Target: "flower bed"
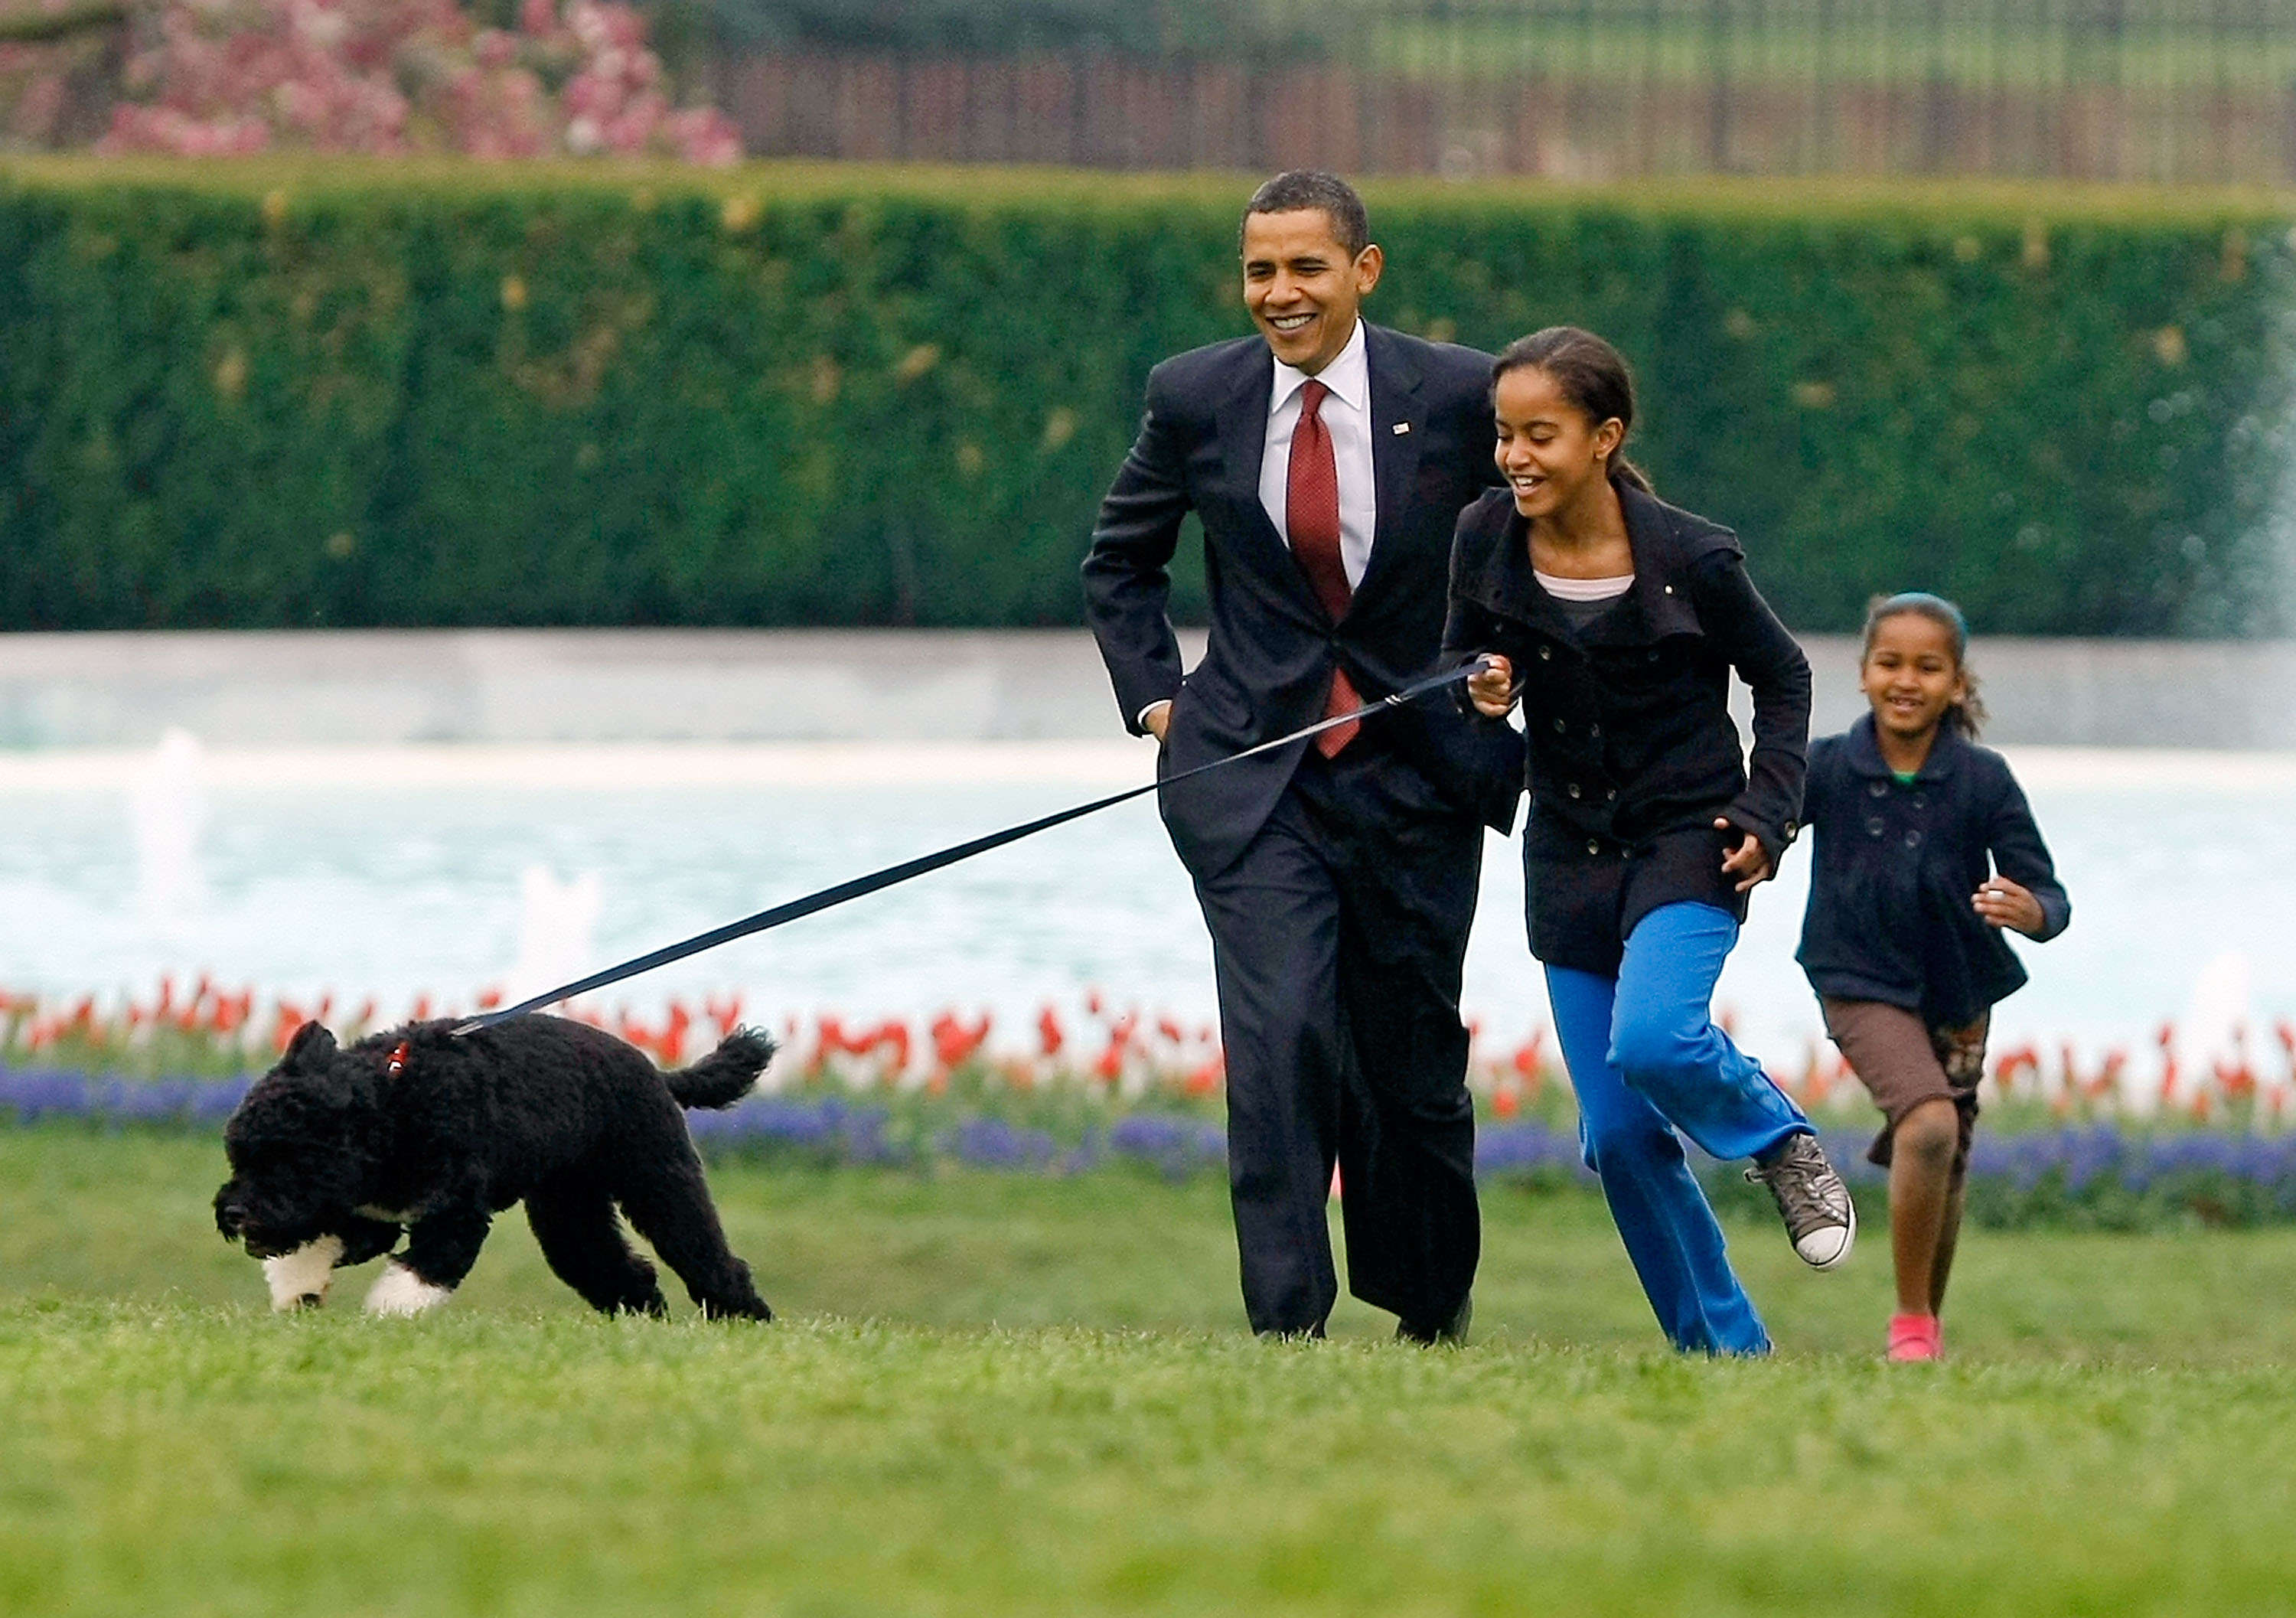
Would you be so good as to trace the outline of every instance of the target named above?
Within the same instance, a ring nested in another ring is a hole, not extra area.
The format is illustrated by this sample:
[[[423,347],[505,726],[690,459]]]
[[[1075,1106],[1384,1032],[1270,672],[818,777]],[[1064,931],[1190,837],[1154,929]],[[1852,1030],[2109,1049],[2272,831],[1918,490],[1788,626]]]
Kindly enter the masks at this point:
[[[864,1166],[930,1171],[947,1167],[1062,1176],[1128,1165],[1176,1179],[1225,1170],[1225,1135],[1216,1116],[1148,1106],[1108,1108],[1085,1121],[1008,1116],[962,1096],[840,1094],[818,1087],[755,1097],[723,1113],[694,1112],[689,1121],[705,1155],[783,1161],[825,1168]],[[1971,1165],[1969,1217],[1978,1226],[2151,1229],[2179,1226],[2241,1227],[2296,1222],[2296,1135],[2179,1129],[2146,1129],[2092,1126],[1980,1130]],[[63,1069],[0,1068],[0,1121],[26,1124],[68,1122],[217,1132],[250,1083],[246,1078],[124,1079]],[[1477,1175],[1488,1184],[1551,1192],[1595,1187],[1568,1121],[1485,1120],[1477,1138]],[[1829,1128],[1824,1145],[1862,1197],[1879,1198],[1883,1173],[1864,1161],[1865,1132]],[[1766,1212],[1763,1193],[1745,1184],[1735,1167],[1699,1160],[1700,1175],[1718,1205]]]
[[[989,1014],[857,1023],[831,1014],[783,1024],[782,1050],[761,1093],[729,1111],[688,1114],[704,1153],[817,1164],[1070,1174],[1128,1164],[1177,1179],[1225,1170],[1223,1072],[1216,1031],[1117,1006],[1094,994],[1077,1013],[1045,1006],[1018,1047],[1000,1046]],[[1971,1163],[1970,1218],[1979,1225],[2144,1228],[2296,1222],[2296,1131],[2279,1129],[2296,1074],[2296,1036],[2276,1031],[2284,1063],[2260,1075],[2243,1058],[2196,1073],[2178,1069],[2172,1031],[2162,1031],[2157,1070],[2134,1076],[2123,1052],[2085,1064],[2068,1045],[2050,1063],[2031,1047],[2000,1052],[1986,1083],[1987,1112]],[[331,1022],[347,1039],[381,1025],[372,1001],[339,1018],[331,997],[308,1006],[201,981],[182,995],[168,981],[152,999],[102,1006],[92,996],[58,1004],[0,992],[0,1121],[218,1131],[252,1080],[308,1015]],[[1479,1109],[1478,1174],[1488,1183],[1559,1191],[1595,1185],[1579,1157],[1574,1106],[1543,1030],[1511,1045],[1475,1031],[1469,1080]],[[1783,1082],[1823,1121],[1827,1150],[1864,1196],[1879,1199],[1884,1177],[1864,1159],[1874,1113],[1839,1059],[1814,1049],[1800,1073]],[[692,1007],[674,999],[653,1019],[578,1006],[570,1014],[617,1033],[670,1065],[691,1059],[742,1021],[742,1000],[730,996]],[[1767,1210],[1734,1167],[1699,1160],[1701,1175],[1718,1204]],[[457,1014],[459,1007],[417,1003],[411,1018]]]
[[[1154,1105],[1217,1115],[1224,1086],[1224,1060],[1216,1029],[1125,1006],[1094,991],[1074,1008],[1046,1005],[1016,1033],[988,1013],[857,1021],[835,1013],[785,1018],[775,1031],[782,1048],[762,1087],[777,1094],[824,1084],[857,1093],[964,1097],[988,1110],[1036,1113]],[[385,1015],[373,998],[308,1000],[226,988],[204,975],[184,989],[167,977],[150,998],[49,998],[0,990],[0,1066],[74,1071],[125,1078],[237,1078],[264,1070],[307,1019],[326,1022],[346,1042],[386,1026],[499,1006],[504,996],[490,990],[469,1003],[420,998],[400,1015]],[[2284,1020],[2274,1028],[2267,1055],[2254,1055],[2244,1030],[2223,1058],[2198,1064],[2179,1060],[2175,1026],[2163,1024],[2144,1061],[2124,1047],[2085,1057],[2070,1041],[1997,1049],[1981,1094],[1990,1118],[2022,1129],[2099,1121],[2274,1129],[2296,1119],[2296,1025]],[[1548,1030],[1505,1039],[1471,1022],[1469,1084],[1488,1121],[1567,1122],[1575,1115]],[[670,999],[652,1014],[577,1001],[564,1013],[627,1039],[668,1067],[692,1061],[744,1019],[739,994]],[[1810,1112],[1864,1120],[1870,1106],[1844,1059],[1814,1038],[1796,1070],[1775,1076]]]

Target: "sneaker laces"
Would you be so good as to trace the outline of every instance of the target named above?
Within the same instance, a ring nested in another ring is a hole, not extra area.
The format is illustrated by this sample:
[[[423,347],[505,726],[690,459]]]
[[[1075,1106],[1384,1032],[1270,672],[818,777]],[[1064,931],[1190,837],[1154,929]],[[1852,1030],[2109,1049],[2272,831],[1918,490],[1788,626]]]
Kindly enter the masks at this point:
[[[1806,1133],[1790,1137],[1775,1161],[1767,1165],[1758,1162],[1744,1171],[1747,1181],[1766,1186],[1776,1203],[1791,1238],[1798,1245],[1806,1236],[1823,1228],[1849,1227],[1853,1222],[1849,1188],[1826,1159],[1814,1137]]]

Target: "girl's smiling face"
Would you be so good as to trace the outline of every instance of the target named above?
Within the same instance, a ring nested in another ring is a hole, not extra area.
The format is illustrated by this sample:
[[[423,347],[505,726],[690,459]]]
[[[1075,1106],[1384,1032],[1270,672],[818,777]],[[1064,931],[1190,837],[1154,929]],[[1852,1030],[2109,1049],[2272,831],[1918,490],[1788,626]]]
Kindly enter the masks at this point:
[[[1498,378],[1493,394],[1496,434],[1495,462],[1507,480],[1519,513],[1532,520],[1570,508],[1590,488],[1602,484],[1608,476],[1608,459],[1624,438],[1625,427],[1616,417],[1598,423],[1569,398],[1554,377],[1538,366],[1525,365],[1508,370]]]
[[[1967,686],[1949,628],[1920,612],[1899,612],[1877,621],[1861,668],[1861,683],[1880,727],[1898,739],[1912,742],[1934,734],[1949,707],[1966,696]]]

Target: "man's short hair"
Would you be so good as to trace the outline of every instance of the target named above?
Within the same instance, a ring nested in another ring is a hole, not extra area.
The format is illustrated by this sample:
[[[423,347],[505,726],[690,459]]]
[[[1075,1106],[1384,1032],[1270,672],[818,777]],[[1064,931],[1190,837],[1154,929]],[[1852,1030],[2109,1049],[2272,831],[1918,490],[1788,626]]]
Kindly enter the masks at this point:
[[[1243,223],[1252,215],[1316,209],[1324,212],[1332,224],[1335,237],[1353,261],[1370,242],[1367,212],[1359,195],[1349,183],[1333,174],[1317,170],[1296,170],[1281,173],[1261,185],[1250,198],[1239,227],[1239,248],[1241,251]]]

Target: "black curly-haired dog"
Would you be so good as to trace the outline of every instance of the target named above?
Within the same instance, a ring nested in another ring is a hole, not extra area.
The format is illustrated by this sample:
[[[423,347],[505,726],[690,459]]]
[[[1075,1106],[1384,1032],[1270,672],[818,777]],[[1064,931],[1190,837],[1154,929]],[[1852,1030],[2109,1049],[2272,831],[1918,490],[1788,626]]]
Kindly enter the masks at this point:
[[[617,1224],[617,1206],[712,1318],[772,1318],[744,1263],[727,1248],[681,1108],[729,1106],[750,1089],[774,1054],[770,1039],[740,1029],[694,1065],[665,1073],[633,1046],[594,1028],[559,1017],[529,1014],[459,1036],[445,1020],[414,1024],[340,1047],[324,1026],[308,1023],[227,1121],[225,1140],[232,1174],[214,1200],[218,1230],[264,1261],[275,1309],[322,1302],[333,1269],[389,1253],[407,1235],[365,1302],[371,1313],[414,1314],[444,1302],[472,1269],[495,1215],[521,1200],[544,1256],[557,1275],[601,1311],[666,1312],[652,1266],[630,1250]]]

